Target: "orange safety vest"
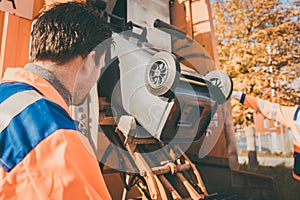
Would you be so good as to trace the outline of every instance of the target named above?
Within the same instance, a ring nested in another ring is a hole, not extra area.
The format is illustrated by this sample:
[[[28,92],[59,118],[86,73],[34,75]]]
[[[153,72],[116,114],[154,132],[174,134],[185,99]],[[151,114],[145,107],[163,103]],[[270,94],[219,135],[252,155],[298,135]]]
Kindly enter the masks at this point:
[[[80,133],[70,115],[68,107],[58,92],[44,79],[22,68],[8,68],[0,85],[0,199],[84,199],[111,199],[110,195],[106,186],[96,158],[90,145],[87,138]]]
[[[261,113],[268,118],[276,121],[290,128],[292,132],[293,136],[294,154],[294,163],[293,176],[296,180],[300,181],[300,106],[282,106],[276,103],[272,103],[268,101],[253,97],[248,95],[243,94],[239,102]]]

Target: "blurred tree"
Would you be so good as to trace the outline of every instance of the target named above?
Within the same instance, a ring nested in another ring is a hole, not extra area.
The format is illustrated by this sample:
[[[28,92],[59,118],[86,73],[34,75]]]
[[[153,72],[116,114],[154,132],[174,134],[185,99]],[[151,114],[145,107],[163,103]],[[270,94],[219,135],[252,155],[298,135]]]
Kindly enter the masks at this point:
[[[212,0],[211,6],[215,25],[215,31],[220,65],[222,70],[226,71],[233,79],[234,85],[234,89],[265,99],[285,105],[289,105],[300,104],[300,19],[300,0],[242,0]],[[249,112],[245,107],[239,105],[238,102],[233,102],[233,111],[235,124],[245,120],[245,114]]]

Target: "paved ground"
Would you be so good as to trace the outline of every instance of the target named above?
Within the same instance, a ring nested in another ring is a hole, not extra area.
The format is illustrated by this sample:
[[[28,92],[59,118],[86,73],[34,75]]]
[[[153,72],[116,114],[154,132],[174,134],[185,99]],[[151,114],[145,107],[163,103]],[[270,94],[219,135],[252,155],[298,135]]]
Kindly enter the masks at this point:
[[[293,158],[291,157],[286,158],[282,157],[258,157],[258,159],[259,165],[264,166],[271,166],[284,165],[284,166],[292,168],[293,166]],[[244,156],[239,156],[238,159],[240,164],[247,164],[248,162],[248,157]]]

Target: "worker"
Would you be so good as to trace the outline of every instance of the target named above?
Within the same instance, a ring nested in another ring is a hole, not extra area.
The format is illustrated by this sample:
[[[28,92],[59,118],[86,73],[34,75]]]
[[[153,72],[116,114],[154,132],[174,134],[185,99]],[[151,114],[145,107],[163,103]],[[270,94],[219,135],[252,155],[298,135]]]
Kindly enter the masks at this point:
[[[254,97],[243,93],[239,91],[233,91],[232,95],[231,97],[237,100],[242,104],[251,108],[261,113],[266,117],[270,119],[274,120],[291,129],[293,135],[294,153],[294,161],[293,176],[296,180],[300,181],[300,106],[281,106],[280,104],[274,103]]]
[[[71,117],[69,106],[81,104],[88,93],[99,77],[101,68],[104,64],[105,48],[98,47],[111,38],[111,31],[108,25],[99,17],[99,13],[95,12],[84,3],[72,2],[53,4],[37,18],[31,35],[32,39],[31,46],[31,61],[23,68],[7,68],[0,85],[0,199],[111,199],[100,170],[98,162],[86,137],[79,131]]]

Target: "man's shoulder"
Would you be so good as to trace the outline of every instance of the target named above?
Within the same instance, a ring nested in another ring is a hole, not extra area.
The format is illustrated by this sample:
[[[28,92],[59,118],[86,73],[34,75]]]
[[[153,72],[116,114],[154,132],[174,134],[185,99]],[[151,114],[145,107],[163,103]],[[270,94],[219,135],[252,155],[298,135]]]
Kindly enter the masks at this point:
[[[7,121],[6,125],[8,126],[10,124],[22,127],[33,126],[37,127],[46,126],[61,128],[76,129],[75,123],[68,113],[63,107],[56,103],[46,98],[36,90],[33,86],[21,83],[14,82],[12,83],[6,83],[0,84],[0,108],[1,106],[0,113],[6,117],[2,120]],[[1,126],[0,131],[1,133]],[[45,130],[44,128],[41,129]]]
[[[4,168],[7,171],[9,171],[22,161],[24,157],[42,141],[57,131],[62,129],[77,130],[76,125],[66,110],[56,103],[46,98],[33,88],[32,87],[20,84],[13,84],[11,85],[1,85],[0,88],[1,92],[0,112],[0,146],[1,144],[0,152],[2,163],[0,161],[0,167]],[[11,91],[6,91],[9,87]]]

